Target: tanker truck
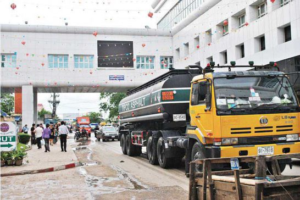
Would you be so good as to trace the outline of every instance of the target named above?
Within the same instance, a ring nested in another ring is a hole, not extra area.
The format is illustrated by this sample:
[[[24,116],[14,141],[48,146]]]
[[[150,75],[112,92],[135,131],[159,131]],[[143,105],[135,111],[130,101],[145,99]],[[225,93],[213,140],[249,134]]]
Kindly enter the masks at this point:
[[[254,66],[252,62],[247,66],[235,66],[234,61],[231,66],[218,66],[218,68],[226,67],[229,71],[215,72],[212,64],[203,69],[199,66],[192,66],[188,69],[172,70],[128,92],[126,97],[119,104],[120,127],[119,131],[121,148],[123,153],[129,156],[138,156],[143,153],[148,159],[150,164],[155,165],[159,164],[163,168],[176,167],[184,158],[186,174],[188,172],[189,162],[196,159],[267,155],[274,155],[299,153],[300,149],[299,102],[286,74],[279,71],[262,70],[262,67]],[[230,71],[234,67],[247,67],[252,71]],[[283,160],[279,164],[282,171],[290,160]],[[274,62],[269,65],[274,67]]]

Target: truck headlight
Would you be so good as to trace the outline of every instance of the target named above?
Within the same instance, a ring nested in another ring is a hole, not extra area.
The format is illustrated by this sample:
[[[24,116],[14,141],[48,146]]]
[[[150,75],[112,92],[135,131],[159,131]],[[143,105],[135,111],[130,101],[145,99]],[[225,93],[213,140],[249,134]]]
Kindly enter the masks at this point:
[[[238,138],[223,138],[222,141],[222,145],[229,145],[238,144]]]
[[[286,141],[295,141],[299,140],[299,135],[297,134],[290,134],[286,136]]]

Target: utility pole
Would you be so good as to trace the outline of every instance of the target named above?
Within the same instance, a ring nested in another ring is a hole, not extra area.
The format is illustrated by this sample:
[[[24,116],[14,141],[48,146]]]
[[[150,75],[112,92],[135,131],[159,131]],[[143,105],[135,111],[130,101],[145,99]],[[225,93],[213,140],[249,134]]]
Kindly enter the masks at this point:
[[[50,104],[51,106],[52,104],[52,119],[54,119],[56,115],[56,113],[57,107],[60,102],[58,99],[55,98],[59,97],[59,94],[58,96],[55,92],[52,96],[51,94],[51,98],[54,98],[48,101]]]

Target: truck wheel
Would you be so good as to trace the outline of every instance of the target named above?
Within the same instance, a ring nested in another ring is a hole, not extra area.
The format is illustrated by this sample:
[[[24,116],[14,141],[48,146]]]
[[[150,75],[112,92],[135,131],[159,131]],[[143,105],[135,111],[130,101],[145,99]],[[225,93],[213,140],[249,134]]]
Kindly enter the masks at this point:
[[[163,137],[160,137],[157,143],[157,152],[158,162],[160,166],[160,167],[165,168],[169,168],[172,164],[172,158],[166,158],[165,155],[165,147]]]
[[[120,145],[123,153],[125,156],[127,154],[126,147],[126,143],[125,134],[122,134],[120,141]]]
[[[131,143],[130,135],[129,133],[126,137],[126,147],[127,155],[131,156],[135,156],[136,154],[135,150],[135,146]]]
[[[206,157],[204,151],[205,153],[205,150],[203,146],[203,145],[198,142],[196,142],[193,146],[191,156],[191,161],[193,161],[199,159],[205,159]],[[196,165],[196,171],[198,172],[202,172],[202,165]]]
[[[156,148],[157,146],[154,141],[152,136],[151,135],[148,139],[147,146],[147,153],[148,159],[150,164],[155,165],[159,164],[158,163],[157,154],[157,148]]]

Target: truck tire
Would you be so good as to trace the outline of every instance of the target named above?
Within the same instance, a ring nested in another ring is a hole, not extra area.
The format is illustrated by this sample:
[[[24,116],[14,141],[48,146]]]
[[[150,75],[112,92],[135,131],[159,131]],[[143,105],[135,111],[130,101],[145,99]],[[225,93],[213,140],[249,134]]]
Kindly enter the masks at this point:
[[[122,134],[121,137],[120,141],[120,145],[122,150],[122,152],[125,156],[127,154],[126,145],[126,141],[125,134]]]
[[[158,162],[160,166],[160,167],[165,168],[169,168],[171,167],[173,162],[172,158],[166,158],[165,155],[165,147],[163,137],[160,137],[157,143],[157,154]]]
[[[148,139],[147,146],[147,153],[148,159],[150,164],[155,165],[159,164],[158,163],[157,154],[157,145],[156,145],[154,140],[152,136],[151,135]]]
[[[129,133],[126,137],[126,147],[127,155],[130,156],[135,156],[136,154],[135,147],[131,142],[130,134]]]
[[[203,145],[198,142],[196,142],[193,146],[191,156],[191,161],[193,161],[199,159],[204,159],[206,158],[205,154],[205,150],[203,146]],[[202,172],[202,165],[196,165],[196,171],[198,172]]]

